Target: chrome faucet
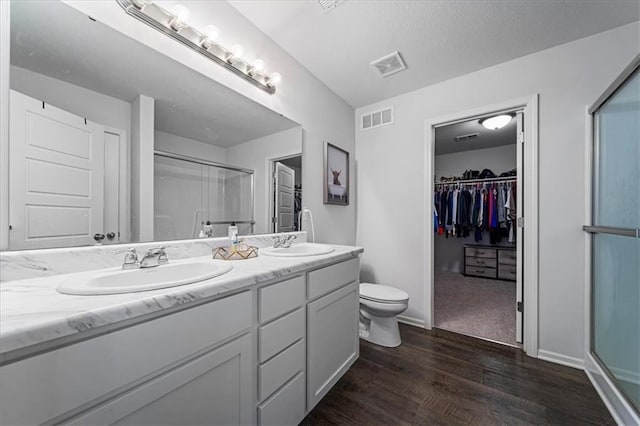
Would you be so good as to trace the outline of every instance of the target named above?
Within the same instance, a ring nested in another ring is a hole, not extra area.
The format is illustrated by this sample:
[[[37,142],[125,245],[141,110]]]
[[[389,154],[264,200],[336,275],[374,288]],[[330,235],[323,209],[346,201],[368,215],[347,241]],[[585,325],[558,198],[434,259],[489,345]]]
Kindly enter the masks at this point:
[[[276,248],[289,248],[291,245],[293,240],[297,238],[295,235],[277,235],[279,236],[272,237],[272,238],[274,242],[273,247]]]
[[[137,253],[135,249],[131,248],[126,251],[124,259],[122,266],[122,269],[126,270],[131,269],[136,269],[140,267],[140,265]]]
[[[165,246],[149,249],[140,262],[139,267],[142,268],[146,268],[155,267],[167,263],[169,261],[165,251]]]

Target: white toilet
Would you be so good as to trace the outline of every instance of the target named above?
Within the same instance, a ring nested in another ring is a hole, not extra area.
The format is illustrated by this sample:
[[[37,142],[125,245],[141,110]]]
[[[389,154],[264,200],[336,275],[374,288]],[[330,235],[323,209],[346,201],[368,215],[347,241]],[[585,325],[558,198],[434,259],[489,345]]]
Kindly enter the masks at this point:
[[[360,283],[360,337],[363,339],[378,345],[388,347],[396,347],[401,344],[401,340],[397,320],[397,316],[407,309],[409,298],[408,294],[401,290],[393,287],[383,285],[367,283]]]

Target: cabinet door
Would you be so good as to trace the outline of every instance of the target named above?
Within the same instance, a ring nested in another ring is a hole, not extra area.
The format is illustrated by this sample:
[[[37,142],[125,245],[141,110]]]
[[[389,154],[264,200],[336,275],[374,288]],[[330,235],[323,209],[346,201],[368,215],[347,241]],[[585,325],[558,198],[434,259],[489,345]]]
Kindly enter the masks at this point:
[[[355,282],[343,288],[308,304],[308,324],[307,409],[311,410],[333,386],[356,360],[359,354],[359,337],[358,332],[359,310],[359,298],[358,283]]]
[[[251,335],[245,335],[227,344],[205,354],[90,411],[72,419],[71,424],[91,424],[98,425],[107,424],[130,425],[235,425],[252,423],[252,364]]]

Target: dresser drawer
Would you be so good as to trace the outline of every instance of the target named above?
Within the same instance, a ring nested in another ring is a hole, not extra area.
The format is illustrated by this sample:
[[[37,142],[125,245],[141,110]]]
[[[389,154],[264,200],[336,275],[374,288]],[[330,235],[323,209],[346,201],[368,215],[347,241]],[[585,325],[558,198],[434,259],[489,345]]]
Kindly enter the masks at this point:
[[[472,266],[467,266],[465,269],[465,274],[468,275],[483,277],[490,278],[497,278],[497,273],[496,269]]]
[[[329,293],[334,290],[344,286],[350,283],[358,280],[359,274],[359,258],[350,260],[317,270],[308,273],[308,297],[310,300]]]
[[[466,257],[465,261],[467,266],[467,267],[472,266],[495,268],[496,266],[496,259],[488,258]]]
[[[468,257],[491,258],[497,258],[497,250],[493,248],[485,248],[469,247],[465,247],[465,256]]]
[[[289,425],[297,425],[303,420],[305,412],[305,378],[304,373],[300,373],[294,379],[281,389],[273,396],[258,407],[258,424],[266,426],[269,425],[276,425],[280,426]]]
[[[301,276],[268,286],[259,289],[259,320],[261,324],[269,321],[295,309],[303,305],[305,301],[305,277]]]
[[[305,340],[301,339],[296,343],[264,364],[258,367],[259,375],[259,400],[262,401],[274,392],[299,372],[304,370],[306,361]]]
[[[304,337],[306,325],[304,308],[298,310],[259,328],[259,362],[264,362],[282,350],[303,337]]]
[[[511,280],[516,280],[517,274],[517,270],[515,265],[508,265],[500,264],[498,270],[498,278],[502,279]]]
[[[499,250],[498,255],[498,263],[508,265],[516,265],[517,257],[516,251],[514,250]]]

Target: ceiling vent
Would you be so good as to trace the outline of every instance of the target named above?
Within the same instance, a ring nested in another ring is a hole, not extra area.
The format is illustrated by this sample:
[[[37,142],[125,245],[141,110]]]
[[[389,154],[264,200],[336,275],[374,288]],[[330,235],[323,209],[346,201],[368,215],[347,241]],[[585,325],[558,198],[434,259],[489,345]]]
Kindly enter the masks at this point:
[[[371,65],[379,72],[382,77],[386,77],[401,71],[408,69],[400,54],[398,51],[396,51],[379,59],[372,62]]]
[[[475,132],[477,133],[473,133],[462,135],[456,136],[455,139],[457,141],[465,141],[477,138],[479,137],[479,133]]]
[[[345,1],[346,0],[318,0],[318,3],[322,9],[325,13],[333,10],[339,5]]]
[[[393,106],[385,109],[361,115],[361,129],[366,130],[386,125],[393,123]]]

